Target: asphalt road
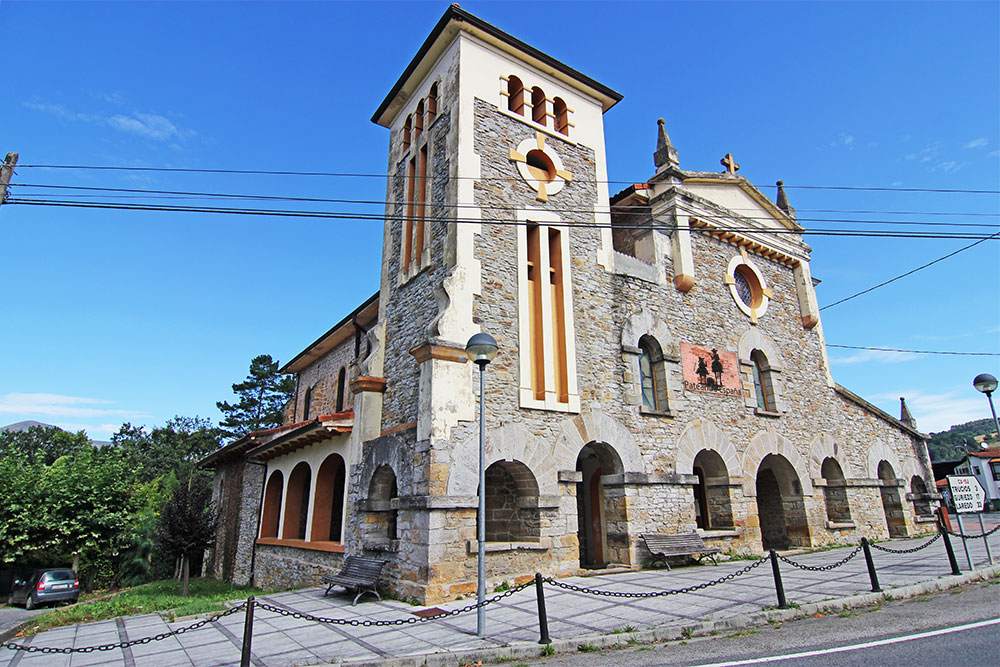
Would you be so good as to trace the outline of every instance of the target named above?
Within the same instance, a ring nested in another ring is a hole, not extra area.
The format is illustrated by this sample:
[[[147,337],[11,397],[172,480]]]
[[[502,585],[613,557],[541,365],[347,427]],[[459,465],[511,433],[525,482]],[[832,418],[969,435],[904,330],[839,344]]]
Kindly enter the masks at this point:
[[[549,667],[629,667],[691,665],[709,666],[767,664],[810,667],[876,665],[880,667],[936,665],[990,667],[1000,666],[1000,622],[974,627],[961,627],[985,621],[1000,621],[1000,578],[990,582],[971,584],[949,591],[818,617],[812,617],[780,625],[770,625],[729,635],[650,645],[636,645],[621,649],[553,656],[531,661],[527,664]],[[909,639],[920,632],[931,636]],[[859,648],[852,648],[860,644],[876,644]]]
[[[48,608],[45,608],[28,611],[22,606],[13,606],[4,604],[0,606],[0,638],[6,637],[5,633],[15,628],[21,623],[36,615],[44,612]],[[4,596],[4,602],[6,602],[6,596]]]

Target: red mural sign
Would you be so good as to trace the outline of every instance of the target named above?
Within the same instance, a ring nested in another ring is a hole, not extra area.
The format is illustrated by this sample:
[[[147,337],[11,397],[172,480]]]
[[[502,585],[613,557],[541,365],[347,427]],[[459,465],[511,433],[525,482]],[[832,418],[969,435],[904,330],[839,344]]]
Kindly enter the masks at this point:
[[[683,371],[684,390],[714,393],[729,396],[742,396],[738,370],[738,359],[735,353],[727,351],[681,342],[681,359]]]

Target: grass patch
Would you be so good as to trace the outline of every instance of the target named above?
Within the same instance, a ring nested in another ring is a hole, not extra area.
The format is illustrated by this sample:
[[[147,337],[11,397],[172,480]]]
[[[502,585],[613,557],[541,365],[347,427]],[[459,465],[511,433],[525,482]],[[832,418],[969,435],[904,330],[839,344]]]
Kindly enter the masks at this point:
[[[845,609],[839,612],[838,616],[842,618],[847,618],[856,617],[860,615],[860,613],[852,609]]]
[[[169,611],[175,617],[222,611],[227,607],[224,602],[275,591],[235,586],[212,578],[191,578],[190,583],[190,597],[181,597],[181,582],[173,580],[157,581],[123,590],[113,594],[101,594],[93,600],[62,608],[57,608],[34,617],[31,625],[21,634],[29,635],[55,627],[99,621],[117,617]]]
[[[578,645],[578,651],[588,653],[592,652],[596,652],[600,650],[597,646],[591,643],[583,643]]]
[[[636,631],[636,627],[629,625],[625,625],[612,630],[613,634],[621,634],[632,633]]]
[[[553,656],[556,652],[555,648],[551,644],[547,644],[540,651],[542,656]]]
[[[751,628],[747,628],[738,631],[726,636],[726,638],[736,638],[754,635],[759,634],[759,631]]]

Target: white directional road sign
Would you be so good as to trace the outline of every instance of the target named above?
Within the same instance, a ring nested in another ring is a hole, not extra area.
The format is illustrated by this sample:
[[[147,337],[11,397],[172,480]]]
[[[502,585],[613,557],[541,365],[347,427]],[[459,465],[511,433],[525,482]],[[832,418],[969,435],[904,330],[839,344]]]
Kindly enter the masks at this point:
[[[951,475],[947,477],[951,492],[953,502],[958,513],[980,512],[983,508],[986,496],[986,492],[976,477],[969,475]]]

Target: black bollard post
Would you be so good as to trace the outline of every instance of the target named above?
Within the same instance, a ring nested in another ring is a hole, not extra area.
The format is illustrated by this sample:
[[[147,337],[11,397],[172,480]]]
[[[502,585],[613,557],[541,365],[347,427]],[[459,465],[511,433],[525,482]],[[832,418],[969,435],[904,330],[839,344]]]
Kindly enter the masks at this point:
[[[861,542],[872,587],[872,592],[880,592],[883,590],[880,588],[868,541],[866,537],[862,537]]]
[[[770,551],[770,555],[779,609],[788,609],[788,605],[786,600],[780,573],[776,550],[772,549]]]
[[[942,535],[948,557],[952,570],[952,575],[957,575],[961,574],[948,532],[943,525],[939,524],[939,529]]]
[[[540,630],[540,635],[539,644],[551,644],[548,627],[547,616],[544,599],[543,584],[543,579],[541,573],[536,573],[535,577],[536,591]]]
[[[240,667],[250,667],[251,663],[251,650],[253,626],[253,618],[255,602],[254,596],[250,596],[247,601],[241,658]]]

